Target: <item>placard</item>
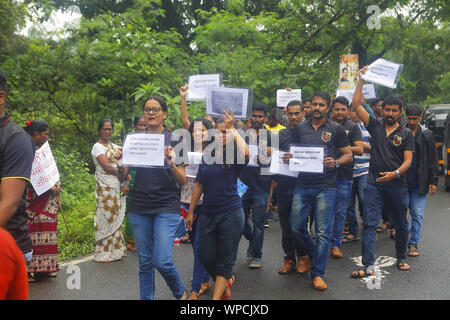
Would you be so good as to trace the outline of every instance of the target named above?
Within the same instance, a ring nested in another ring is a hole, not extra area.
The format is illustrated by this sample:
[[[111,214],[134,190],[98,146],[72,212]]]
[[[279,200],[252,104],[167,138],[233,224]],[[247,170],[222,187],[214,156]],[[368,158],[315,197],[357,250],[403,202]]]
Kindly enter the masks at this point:
[[[186,95],[186,100],[191,101],[205,100],[207,93],[207,87],[220,87],[220,74],[204,74],[202,75],[193,75],[189,77],[188,88],[187,97]]]
[[[366,73],[362,77],[363,80],[394,89],[396,88],[403,68],[403,65],[384,59],[379,59],[369,65]]]
[[[195,178],[197,175],[199,167],[202,162],[203,153],[197,152],[188,152],[189,164],[189,165],[185,167],[186,175],[188,177]]]
[[[249,160],[247,166],[255,167],[259,167],[257,160],[259,158],[257,158],[259,154],[259,149],[257,145],[254,145],[250,144],[249,146],[248,144],[249,152]]]
[[[298,171],[290,171],[289,168],[289,164],[284,163],[282,157],[285,152],[280,151],[275,149],[272,149],[272,158],[270,168],[270,173],[275,174],[279,174],[288,176],[297,177],[299,173]]]
[[[122,165],[140,167],[164,166],[164,159],[165,161],[164,151],[165,145],[164,134],[135,133],[131,133],[127,135],[123,148],[123,154]]]
[[[234,118],[237,119],[246,119],[251,113],[251,102],[252,98],[250,89],[242,88],[238,88],[218,87],[220,88],[207,87],[207,93],[206,104],[207,114],[216,116],[220,116],[224,115],[225,110],[228,114],[230,109],[233,110]]]
[[[301,89],[296,89],[289,91],[284,89],[280,89],[278,90],[277,91],[277,107],[286,107],[289,102],[293,100],[295,100],[302,101],[301,94]]]
[[[358,81],[357,74],[359,70],[359,59],[357,54],[344,54],[340,56],[339,71],[339,89],[343,90],[354,89]]]
[[[314,173],[323,173],[324,169],[324,163],[323,165],[324,155],[324,147],[311,147],[293,146],[290,148],[290,152],[293,156],[289,162],[289,171],[296,171]]]
[[[363,85],[362,93],[365,99],[367,100],[371,99],[375,99],[377,98],[375,86],[374,84],[367,84]],[[336,97],[342,96],[346,97],[349,101],[351,104],[353,97],[354,93],[354,89],[350,90],[337,90],[336,95]]]
[[[48,142],[46,142],[37,150],[36,150],[32,168],[30,180],[33,187],[37,195],[39,196],[47,191],[53,187],[60,179],[59,172]]]

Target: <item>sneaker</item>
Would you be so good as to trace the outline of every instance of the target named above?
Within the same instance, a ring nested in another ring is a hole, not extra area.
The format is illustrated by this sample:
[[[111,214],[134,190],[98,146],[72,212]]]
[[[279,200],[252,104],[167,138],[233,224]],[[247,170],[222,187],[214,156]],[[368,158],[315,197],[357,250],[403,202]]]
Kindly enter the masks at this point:
[[[249,268],[253,269],[256,268],[260,268],[262,264],[261,258],[253,258],[249,264]]]

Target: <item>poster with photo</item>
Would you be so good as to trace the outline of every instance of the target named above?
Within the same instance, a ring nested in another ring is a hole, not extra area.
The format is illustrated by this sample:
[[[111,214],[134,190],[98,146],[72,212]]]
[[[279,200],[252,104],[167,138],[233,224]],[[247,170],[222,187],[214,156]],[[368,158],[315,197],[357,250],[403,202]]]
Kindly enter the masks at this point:
[[[357,54],[344,54],[340,56],[339,71],[339,90],[347,90],[356,88],[356,83],[357,85],[358,79],[357,74],[359,70],[359,59]]]

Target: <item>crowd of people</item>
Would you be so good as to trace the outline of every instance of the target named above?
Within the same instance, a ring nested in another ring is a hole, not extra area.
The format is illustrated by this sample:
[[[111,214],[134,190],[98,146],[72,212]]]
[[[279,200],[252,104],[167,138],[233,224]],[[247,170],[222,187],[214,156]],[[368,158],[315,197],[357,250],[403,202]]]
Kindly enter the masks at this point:
[[[341,245],[359,240],[357,207],[362,225],[362,269],[351,272],[353,279],[374,275],[376,233],[390,229],[394,238],[398,270],[407,271],[410,267],[405,258],[419,256],[418,246],[427,193],[436,193],[438,180],[437,153],[431,132],[420,125],[422,110],[418,104],[405,104],[403,98],[396,94],[372,102],[369,107],[362,94],[363,79],[359,79],[352,101],[344,97],[332,97],[325,91],[315,92],[309,99],[290,101],[285,108],[274,108],[268,116],[268,107],[263,103],[254,103],[249,121],[236,120],[232,110],[224,110],[222,117],[216,118],[206,115],[193,120],[189,117],[186,100],[187,84],[180,88],[182,125],[189,133],[189,151],[204,154],[195,177],[186,175],[186,165],[175,151],[177,144],[186,142],[183,137],[173,140],[173,133],[164,123],[168,116],[168,108],[165,100],[157,96],[148,97],[143,106],[143,114],[134,117],[134,132],[164,135],[164,167],[130,167],[122,164],[123,148],[111,142],[115,123],[110,119],[102,119],[98,126],[99,139],[90,152],[95,165],[96,196],[94,260],[105,264],[126,257],[126,249],[138,252],[140,299],[155,299],[155,268],[161,274],[176,299],[197,300],[209,290],[213,290],[213,300],[230,300],[232,287],[236,279],[233,273],[242,236],[248,241],[247,254],[249,269],[262,268],[264,235],[268,219],[279,220],[281,228],[281,249],[285,254],[279,275],[310,272],[314,290],[327,290],[325,275],[328,256],[338,259],[343,257]],[[49,128],[43,120],[28,121],[24,130],[13,122],[4,109],[7,93],[6,79],[0,72],[0,242],[5,245],[0,247],[0,299],[27,299],[28,283],[44,277],[55,277],[59,270],[57,240],[57,219],[61,187],[58,183],[39,197],[29,181],[35,152],[48,140]],[[272,154],[276,148],[283,153],[282,159],[287,164],[292,157],[290,146],[324,147],[323,173],[300,172],[297,176],[268,173]],[[180,224],[181,212],[193,248],[194,264],[190,291],[183,283],[172,258],[173,239]],[[213,163],[205,161],[206,149],[213,143],[217,146],[212,153]],[[240,195],[237,185],[244,183],[246,191]],[[278,218],[272,216],[271,210],[276,210]],[[406,218],[409,209],[411,222]]]

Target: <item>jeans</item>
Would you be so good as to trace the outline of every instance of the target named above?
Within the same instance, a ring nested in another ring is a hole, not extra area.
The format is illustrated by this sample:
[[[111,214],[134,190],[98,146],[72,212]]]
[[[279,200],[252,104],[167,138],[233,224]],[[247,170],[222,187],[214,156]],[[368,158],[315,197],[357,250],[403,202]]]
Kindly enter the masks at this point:
[[[23,255],[26,262],[26,267],[28,271],[28,269],[29,265],[32,259],[33,254],[33,250],[30,251],[24,254]]]
[[[140,296],[141,300],[153,300],[155,292],[155,267],[160,273],[176,298],[180,298],[184,294],[185,288],[182,282],[172,259],[172,249],[174,236],[179,220],[179,215],[163,213],[155,214],[140,214],[129,212],[130,220],[134,232],[139,262],[139,272]]]
[[[347,210],[347,218],[349,229],[349,233],[353,235],[357,235],[359,230],[358,221],[356,213],[356,197],[358,197],[358,205],[360,212],[360,216],[364,218],[364,198],[365,190],[367,186],[367,182],[368,174],[365,174],[354,178],[350,198],[350,202],[349,206]]]
[[[296,263],[296,257],[300,257],[306,255],[306,251],[296,242],[293,234],[290,222],[291,209],[293,194],[277,194],[277,201],[279,220],[281,228],[281,232],[282,248],[285,254],[286,254],[285,259],[290,260]]]
[[[381,216],[381,212],[383,208],[386,210],[396,230],[395,244],[396,256],[398,262],[404,262],[406,258],[406,250],[408,238],[405,199],[407,191],[407,187],[387,187],[375,185],[368,183],[366,190],[364,208],[365,213],[362,240],[362,263],[366,268],[374,265],[375,261],[376,232]]]
[[[337,189],[336,194],[336,198],[334,218],[333,229],[331,239],[331,248],[340,248],[342,243],[341,244],[341,240],[345,226],[346,215],[347,209],[349,205],[352,187],[353,181],[351,180],[337,180],[336,187]]]
[[[251,190],[247,190],[247,191],[242,198],[243,209],[245,214],[244,235],[246,239],[250,241],[250,249],[254,258],[262,258],[262,250],[264,237],[264,233],[265,227],[264,227],[266,216],[265,212],[268,199],[268,193],[255,192]],[[252,226],[249,221],[250,209],[252,209]]]
[[[318,276],[323,278],[327,262],[330,240],[330,235],[332,227],[334,210],[336,198],[336,188],[325,189],[319,188],[303,189],[297,188],[294,192],[291,213],[291,226],[296,240],[306,251],[312,262],[311,274],[312,278]],[[314,207],[314,213],[316,244],[312,239],[307,229],[307,223],[310,213]]]
[[[411,224],[408,220],[408,232],[412,232],[411,233],[408,245],[416,245],[419,243],[420,237],[421,228],[423,220],[425,204],[426,204],[426,195],[420,195],[418,189],[413,189],[406,192],[405,203],[406,209],[409,210],[411,217]]]
[[[244,213],[242,207],[231,212],[220,212],[209,215],[201,214],[198,223],[198,227],[200,227],[199,240],[199,256],[203,265],[211,277],[215,280],[217,276],[221,276],[227,279],[231,279],[233,268],[236,262],[237,254],[240,240],[242,236],[244,225]]]

